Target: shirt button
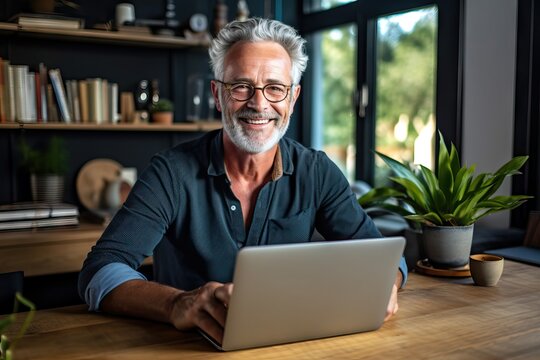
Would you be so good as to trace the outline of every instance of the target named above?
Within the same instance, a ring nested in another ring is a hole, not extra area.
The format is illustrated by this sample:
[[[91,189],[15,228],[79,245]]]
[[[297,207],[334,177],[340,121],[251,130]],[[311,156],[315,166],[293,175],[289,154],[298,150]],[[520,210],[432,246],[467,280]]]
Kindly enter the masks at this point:
[[[236,209],[236,205],[233,205],[229,208],[233,211],[237,210]]]

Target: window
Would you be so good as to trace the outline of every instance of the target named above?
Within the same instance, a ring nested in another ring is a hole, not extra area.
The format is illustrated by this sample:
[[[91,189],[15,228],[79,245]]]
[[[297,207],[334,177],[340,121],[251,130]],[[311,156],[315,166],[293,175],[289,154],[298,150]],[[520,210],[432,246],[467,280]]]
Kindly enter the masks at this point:
[[[324,150],[327,155],[332,159],[350,180],[354,180],[355,154],[355,147],[356,117],[354,113],[354,105],[352,95],[356,86],[356,46],[357,40],[355,23],[316,32],[309,37],[312,49],[311,64],[313,68],[312,75],[313,90],[312,112],[313,124],[312,131],[313,147]]]
[[[403,0],[398,2],[381,0],[348,2],[338,1],[306,1],[304,9],[308,8],[301,20],[300,28],[308,43],[310,64],[304,77],[302,117],[303,121],[302,141],[306,144],[325,151],[342,170],[350,181],[363,180],[373,185],[382,185],[387,181],[388,171],[375,156],[374,149],[400,159],[433,167],[435,156],[434,134],[439,130],[459,148],[458,131],[460,127],[460,78],[459,43],[461,2],[437,0]],[[325,10],[313,11],[313,2],[320,4],[341,5]],[[439,41],[445,47],[438,47]]]
[[[435,137],[435,86],[434,79],[436,59],[437,7],[431,7],[377,18],[375,82],[375,149],[398,160],[422,165],[434,169]],[[376,156],[375,163],[375,185],[388,185],[389,168]]]
[[[306,13],[315,12],[328,9],[345,4],[355,1],[356,0],[305,0],[304,3],[304,12]]]

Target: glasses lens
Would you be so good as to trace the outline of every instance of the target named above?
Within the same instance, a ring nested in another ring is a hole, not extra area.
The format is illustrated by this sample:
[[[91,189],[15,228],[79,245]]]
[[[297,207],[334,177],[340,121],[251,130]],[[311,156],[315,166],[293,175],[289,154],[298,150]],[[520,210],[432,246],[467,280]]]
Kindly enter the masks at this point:
[[[231,96],[235,99],[240,101],[244,101],[250,99],[254,91],[254,87],[252,85],[243,83],[238,83],[236,84],[232,84],[230,88]]]
[[[269,84],[263,87],[263,93],[267,100],[276,102],[281,101],[285,99],[287,95],[287,88],[285,85],[279,84]]]

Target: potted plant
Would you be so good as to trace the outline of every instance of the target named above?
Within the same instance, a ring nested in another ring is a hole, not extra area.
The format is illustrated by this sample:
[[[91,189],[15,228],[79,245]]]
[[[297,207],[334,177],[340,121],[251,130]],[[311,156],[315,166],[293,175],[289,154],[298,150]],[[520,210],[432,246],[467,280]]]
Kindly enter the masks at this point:
[[[152,115],[152,120],[154,123],[165,124],[172,124],[173,118],[174,104],[170,100],[163,98],[160,99],[150,107],[150,112]]]
[[[402,215],[409,221],[419,223],[422,227],[422,239],[426,256],[433,266],[446,268],[459,267],[467,264],[470,253],[474,225],[480,218],[496,212],[513,209],[524,203],[531,195],[494,196],[506,177],[519,174],[519,170],[527,160],[529,156],[517,156],[503,165],[494,173],[482,173],[475,176],[475,166],[461,166],[457,150],[452,143],[450,153],[439,131],[440,147],[436,173],[421,165],[417,167],[399,162],[379,152],[376,152],[393,171],[396,176],[390,178],[396,187],[382,187],[372,189],[357,200],[364,207],[379,207]]]
[[[60,137],[53,136],[50,140],[48,145],[45,151],[33,148],[23,139],[20,143],[19,147],[22,157],[22,165],[28,172],[30,176],[32,195],[34,201],[54,203],[62,202],[63,198],[64,184],[64,176],[67,171],[68,166],[67,162],[68,158],[68,154],[63,141]]]
[[[0,319],[0,360],[13,360],[13,352],[18,341],[25,333],[29,326],[34,316],[35,310],[35,305],[20,294],[20,293],[16,293],[14,308],[13,312],[4,319]],[[11,341],[4,333],[7,328],[15,322],[17,315],[19,304],[26,306],[29,310],[15,338]]]

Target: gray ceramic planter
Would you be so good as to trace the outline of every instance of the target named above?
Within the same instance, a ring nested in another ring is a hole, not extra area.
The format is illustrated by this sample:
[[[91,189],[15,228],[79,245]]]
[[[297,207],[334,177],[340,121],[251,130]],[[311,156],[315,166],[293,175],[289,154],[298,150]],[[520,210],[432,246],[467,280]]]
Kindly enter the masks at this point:
[[[32,174],[30,180],[31,178],[31,189],[32,193],[33,201],[38,202],[55,203],[59,203],[63,201],[64,185],[64,177],[60,175],[47,174],[43,175],[38,175]]]
[[[452,268],[464,266],[468,264],[471,249],[474,225],[467,226],[424,226],[422,236],[423,243],[425,254],[432,266],[442,268]]]

